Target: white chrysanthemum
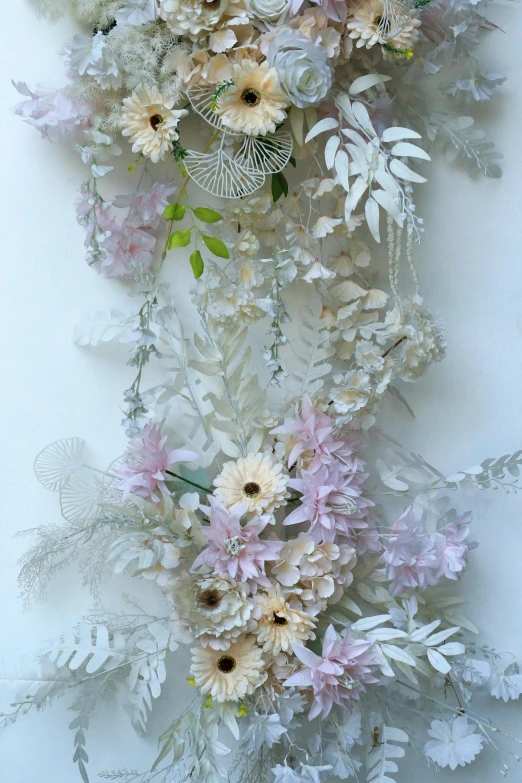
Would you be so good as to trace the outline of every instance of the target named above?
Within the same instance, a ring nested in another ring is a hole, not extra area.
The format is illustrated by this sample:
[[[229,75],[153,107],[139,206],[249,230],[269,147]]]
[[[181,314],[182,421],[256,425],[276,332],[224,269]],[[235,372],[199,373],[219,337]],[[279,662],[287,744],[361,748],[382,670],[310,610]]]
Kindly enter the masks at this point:
[[[261,648],[256,645],[254,637],[247,637],[234,643],[225,651],[217,651],[210,648],[197,647],[193,649],[191,673],[202,694],[210,694],[212,698],[219,702],[239,700],[250,694],[264,682],[266,675],[264,671],[265,666]]]
[[[369,48],[377,44],[386,45],[398,50],[410,49],[417,42],[419,35],[418,28],[421,23],[415,11],[399,0],[363,0],[362,4],[358,3],[350,15],[346,26],[349,33],[349,37],[356,40],[356,46]]]
[[[274,132],[278,124],[284,121],[286,115],[283,109],[289,104],[289,100],[281,88],[276,68],[270,68],[266,61],[261,64],[249,60],[245,60],[240,64],[235,63],[233,77],[234,84],[224,91],[219,97],[216,109],[224,126],[234,131],[256,136]]]
[[[254,630],[257,624],[252,619],[253,603],[248,597],[248,588],[246,583],[235,583],[228,579],[216,577],[212,575],[198,575],[191,578],[180,579],[173,587],[171,597],[173,608],[172,619],[175,627],[189,632],[192,637],[198,639],[204,647],[209,646],[217,650],[225,650],[243,634],[248,630]]]
[[[216,489],[214,494],[227,508],[232,509],[241,503],[248,503],[248,511],[258,513],[270,513],[281,506],[286,504],[288,476],[284,473],[282,464],[276,462],[271,455],[256,454],[225,463],[221,472],[216,478],[214,482]]]
[[[123,100],[124,108],[122,114],[122,135],[129,136],[133,146],[133,152],[140,152],[155,163],[161,159],[169,149],[172,142],[178,139],[177,126],[180,119],[188,114],[187,110],[173,110],[174,101],[163,97],[157,88],[139,90]]]
[[[257,638],[264,651],[276,656],[281,652],[292,652],[293,643],[304,644],[307,640],[315,638],[314,630],[316,621],[309,615],[294,608],[286,602],[279,589],[275,588],[256,595],[254,599],[258,611],[255,617],[258,619]]]

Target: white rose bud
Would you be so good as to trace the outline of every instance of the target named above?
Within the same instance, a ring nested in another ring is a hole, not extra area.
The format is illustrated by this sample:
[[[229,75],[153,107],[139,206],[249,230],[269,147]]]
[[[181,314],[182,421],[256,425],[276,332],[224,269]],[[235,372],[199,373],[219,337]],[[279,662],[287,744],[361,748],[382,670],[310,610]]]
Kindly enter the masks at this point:
[[[322,45],[307,38],[298,31],[291,29],[278,34],[271,42],[268,49],[267,58],[271,67],[276,67],[281,85],[294,105],[299,108],[303,108],[318,104],[328,93],[333,83],[333,70],[328,60],[327,52]]]

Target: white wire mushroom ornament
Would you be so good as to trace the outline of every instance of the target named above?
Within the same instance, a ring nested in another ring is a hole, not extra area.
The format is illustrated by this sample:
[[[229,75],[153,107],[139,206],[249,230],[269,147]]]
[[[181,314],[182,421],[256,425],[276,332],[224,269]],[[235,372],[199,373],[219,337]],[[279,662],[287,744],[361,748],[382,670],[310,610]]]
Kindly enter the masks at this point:
[[[216,141],[217,150],[205,152],[185,150],[183,163],[189,176],[203,189],[214,196],[225,198],[236,198],[250,195],[264,185],[267,175],[276,174],[284,169],[290,160],[292,152],[292,137],[287,131],[277,130],[277,126],[287,117],[282,109],[289,103],[284,98],[276,105],[271,123],[255,125],[256,109],[262,99],[259,90],[247,81],[246,86],[231,80],[218,85],[198,84],[187,89],[187,95],[194,110],[219,132]],[[250,117],[254,116],[254,124],[250,123],[243,131],[235,129],[239,118],[235,117],[234,127],[229,126],[229,115],[240,112],[242,107]]]

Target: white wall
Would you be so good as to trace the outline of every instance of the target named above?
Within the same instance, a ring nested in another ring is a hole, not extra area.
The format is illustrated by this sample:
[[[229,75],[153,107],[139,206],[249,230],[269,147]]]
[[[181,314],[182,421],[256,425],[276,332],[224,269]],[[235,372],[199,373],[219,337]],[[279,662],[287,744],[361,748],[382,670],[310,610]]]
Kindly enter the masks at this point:
[[[32,475],[33,456],[45,445],[59,438],[78,434],[88,441],[93,461],[101,467],[123,450],[124,436],[119,424],[121,392],[131,375],[119,350],[91,351],[74,347],[70,334],[82,311],[128,305],[120,287],[99,277],[83,263],[83,232],[76,224],[72,203],[85,171],[75,154],[41,141],[36,131],[7,113],[17,99],[9,79],[61,83],[62,71],[58,50],[71,29],[65,22],[53,28],[37,20],[23,0],[2,10],[4,58],[0,83],[3,190],[1,216],[2,270],[0,296],[2,449],[2,517],[0,526],[1,670],[16,663],[20,653],[31,654],[43,639],[53,638],[74,624],[91,602],[79,579],[72,590],[62,576],[52,583],[46,603],[24,614],[17,596],[17,561],[27,542],[13,537],[16,531],[60,519],[55,496],[41,488]],[[500,95],[484,112],[484,122],[506,156],[502,181],[471,180],[440,163],[432,167],[420,208],[426,219],[426,236],[417,256],[426,302],[444,319],[449,344],[448,359],[417,384],[405,390],[418,418],[413,422],[395,407],[389,408],[384,427],[448,473],[486,458],[521,448],[520,390],[522,383],[522,275],[520,225],[522,163],[519,142],[522,119],[522,91],[519,84],[522,13],[519,4],[502,3],[490,9],[492,17],[507,32],[490,35],[482,48],[487,69],[509,75]],[[483,640],[522,655],[520,619],[522,533],[520,496],[489,492],[469,499],[475,513],[475,536],[481,542],[463,586],[463,592],[473,600],[468,612],[483,630]],[[66,727],[72,716],[59,703],[41,715],[30,715],[0,736],[0,778],[11,783],[71,783],[77,779],[72,764],[72,734]],[[91,779],[96,780],[96,770],[120,767],[147,768],[154,753],[154,741],[176,707],[180,691],[171,683],[151,724],[151,738],[138,740],[123,715],[108,711],[93,720],[89,741]],[[501,764],[490,747],[477,764],[451,777],[455,781],[494,781]],[[493,704],[486,714],[510,732],[522,735],[521,706],[512,704],[500,710]],[[410,763],[399,783],[445,781],[451,776]],[[522,769],[513,769],[510,780],[522,780]],[[184,267],[180,286],[188,281]]]

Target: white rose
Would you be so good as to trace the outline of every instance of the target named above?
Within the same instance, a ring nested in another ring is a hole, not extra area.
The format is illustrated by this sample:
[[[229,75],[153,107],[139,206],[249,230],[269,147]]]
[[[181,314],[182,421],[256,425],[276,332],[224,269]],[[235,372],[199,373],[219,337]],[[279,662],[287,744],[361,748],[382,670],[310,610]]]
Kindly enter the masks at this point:
[[[289,0],[245,0],[245,5],[248,11],[254,18],[263,22],[281,22],[286,14],[289,6]]]
[[[333,70],[328,61],[328,56],[324,47],[319,43],[305,37],[298,30],[288,29],[275,36],[269,45],[267,55],[270,66],[276,68],[281,85],[288,95],[292,103],[299,109],[318,104],[328,93],[333,83]]]

